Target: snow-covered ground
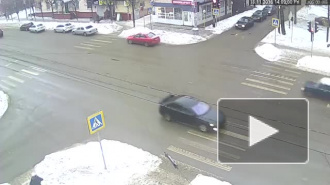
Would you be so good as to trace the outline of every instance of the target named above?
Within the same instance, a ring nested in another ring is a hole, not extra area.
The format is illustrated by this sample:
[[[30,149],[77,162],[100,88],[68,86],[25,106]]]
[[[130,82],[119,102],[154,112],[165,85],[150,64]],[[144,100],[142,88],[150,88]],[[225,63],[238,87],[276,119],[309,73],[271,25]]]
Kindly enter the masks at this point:
[[[122,33],[118,36],[124,38],[125,38],[131,35],[133,35],[139,33],[147,33],[152,32],[159,36],[162,43],[164,43],[174,45],[181,45],[197,43],[203,41],[207,40],[206,39],[200,36],[183,33],[173,32],[166,31],[160,30],[150,30],[149,28],[139,27],[135,27],[137,28],[133,28],[126,30],[122,31]]]
[[[311,47],[311,34],[307,30],[307,21],[313,20],[317,17],[322,16],[327,17],[327,6],[311,6],[309,7],[304,7],[297,12],[297,24],[293,26],[293,35],[291,29],[289,29],[289,22],[287,21],[285,22],[286,28],[286,35],[279,35],[277,32],[276,39],[276,44],[304,50],[310,51]],[[319,26],[320,30],[314,35],[314,50],[320,52],[330,54],[330,48],[327,48],[326,35],[326,28],[322,26]],[[275,39],[274,31],[272,31],[260,42],[270,43],[274,43]],[[291,35],[292,37],[292,43],[291,40]]]
[[[314,57],[308,56],[306,56],[298,60],[297,67],[303,70],[311,72],[319,73],[325,75],[330,76],[330,59],[329,57],[313,56]]]
[[[147,152],[122,142],[110,140],[102,140],[102,146],[107,168],[105,170],[99,142],[90,142],[86,144],[79,145],[69,149],[56,152],[46,156],[45,159],[35,166],[34,171],[34,175],[37,175],[43,179],[42,184],[55,185],[61,184],[66,185],[78,184],[82,185],[87,184],[103,185],[114,184],[118,185],[141,184],[141,179],[145,179],[142,184],[148,185],[147,174],[157,170],[162,162],[160,158]],[[231,185],[227,182],[224,182],[211,177],[198,174],[195,179],[191,181],[190,185]],[[152,181],[150,185],[154,185],[156,181]],[[162,182],[158,182],[157,183],[162,184]]]
[[[2,91],[0,91],[0,118],[2,117],[8,108],[8,95],[7,95]]]
[[[220,34],[228,30],[233,27],[240,18],[244,16],[252,16],[252,15],[256,10],[260,10],[264,8],[266,6],[255,6],[257,7],[251,10],[247,11],[246,11],[236,15],[223,20],[218,22],[215,28],[213,28],[213,25],[206,27],[206,30],[208,30],[212,31],[213,34]]]
[[[282,51],[271,44],[263,44],[263,45],[256,47],[255,50],[257,54],[266,60],[271,61],[276,61],[280,59]]]

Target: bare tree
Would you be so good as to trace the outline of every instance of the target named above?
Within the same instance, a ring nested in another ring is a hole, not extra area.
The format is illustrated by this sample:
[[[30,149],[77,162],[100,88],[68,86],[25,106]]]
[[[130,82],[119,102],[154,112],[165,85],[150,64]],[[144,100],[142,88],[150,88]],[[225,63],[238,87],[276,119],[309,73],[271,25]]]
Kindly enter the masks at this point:
[[[54,7],[53,7],[55,3],[55,1],[53,0],[45,0],[46,3],[50,5],[52,13],[52,18],[54,18]]]

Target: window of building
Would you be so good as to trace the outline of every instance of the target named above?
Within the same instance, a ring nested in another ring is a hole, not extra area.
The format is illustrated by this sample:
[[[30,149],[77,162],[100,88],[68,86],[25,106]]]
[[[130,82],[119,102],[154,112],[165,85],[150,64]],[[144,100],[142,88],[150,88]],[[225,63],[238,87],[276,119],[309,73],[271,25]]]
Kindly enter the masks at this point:
[[[212,17],[212,5],[210,4],[206,5],[202,5],[202,10],[201,8],[203,16],[202,17],[203,21],[205,19],[211,18],[209,17]],[[205,15],[204,13],[205,11]]]
[[[174,17],[174,8],[166,8],[166,12],[165,16],[166,14],[166,19],[173,19]]]
[[[182,20],[182,9],[180,8],[174,8],[174,19],[177,20]]]
[[[50,4],[47,0],[46,2],[46,9],[49,10],[50,10]]]

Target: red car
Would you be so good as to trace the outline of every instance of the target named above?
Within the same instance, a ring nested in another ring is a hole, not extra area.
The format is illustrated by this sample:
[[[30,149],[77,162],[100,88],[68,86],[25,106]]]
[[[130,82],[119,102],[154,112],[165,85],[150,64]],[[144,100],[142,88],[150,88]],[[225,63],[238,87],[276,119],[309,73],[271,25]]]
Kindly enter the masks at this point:
[[[134,43],[137,44],[142,44],[148,47],[149,46],[156,45],[160,43],[160,37],[155,35],[154,33],[150,32],[151,33],[144,34],[140,33],[127,37],[127,42],[130,44]]]

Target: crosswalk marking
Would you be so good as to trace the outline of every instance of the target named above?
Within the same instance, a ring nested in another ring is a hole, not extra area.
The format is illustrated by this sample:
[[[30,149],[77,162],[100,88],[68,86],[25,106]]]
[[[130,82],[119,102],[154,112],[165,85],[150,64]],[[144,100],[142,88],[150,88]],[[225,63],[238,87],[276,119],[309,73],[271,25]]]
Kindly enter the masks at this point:
[[[1,88],[6,90],[10,90],[11,89],[5,86],[0,84],[0,86]]]
[[[297,79],[287,77],[282,75],[276,75],[269,73],[262,72],[258,71],[253,71],[254,73],[261,74],[268,76],[272,76],[273,77],[287,80],[295,82],[296,80]]]
[[[80,44],[82,45],[92,47],[102,47],[98,45],[87,44],[83,43]]]
[[[33,68],[35,70],[42,72],[46,72],[47,70],[40,68],[32,66],[30,67]]]
[[[14,73],[23,77],[25,77],[31,79],[32,79],[32,77],[22,73],[16,72],[18,73]]]
[[[218,141],[216,137],[214,137],[202,135],[193,131],[188,131],[188,134],[190,134],[204,139],[209,140],[214,142],[219,143],[223,145],[237,149],[237,150],[246,151],[246,150],[240,147],[235,146],[230,144],[219,141]]]
[[[15,81],[20,83],[24,83],[24,80],[22,80],[18,78],[12,76],[8,76],[8,78]]]
[[[253,84],[243,82],[240,84],[245,85],[251,87],[252,87],[260,89],[265,90],[272,92],[279,93],[280,94],[287,95],[287,93],[282,91],[279,91],[274,89],[268,88],[261,86]]]
[[[291,86],[295,84],[288,82],[284,81],[271,78],[263,76],[253,74],[249,74],[252,76],[266,79],[275,81],[281,83],[288,85],[292,85]]]
[[[274,69],[283,70],[283,68],[273,66],[265,64],[263,64],[264,67],[273,68]]]
[[[282,69],[281,70],[273,69],[266,68],[263,70],[269,71],[274,74],[277,74],[282,75],[283,71],[286,71]],[[293,78],[297,78],[298,77],[297,74],[290,74],[286,77]]]
[[[182,155],[187,157],[198,161],[204,163],[221,169],[227,171],[231,171],[232,167],[224,164],[222,164],[218,162],[204,157],[196,154],[189,151],[184,150],[171,145],[167,149],[171,151]]]
[[[94,50],[95,49],[87,47],[77,46],[73,46],[80,49]]]
[[[7,84],[8,85],[12,87],[16,87],[16,85],[5,80],[1,80],[2,82]]]
[[[106,41],[94,39],[90,39],[93,41],[107,43],[113,43],[110,41]]]
[[[280,89],[291,90],[291,89],[286,87],[270,83],[258,80],[247,78],[245,79],[248,81],[253,82],[261,84],[270,86],[280,88]]]
[[[218,153],[217,149],[206,146],[197,142],[191,141],[187,139],[180,137],[179,139],[182,143],[193,147],[210,153],[215,154],[217,155]],[[230,158],[228,159],[236,160],[240,159],[240,157],[236,155],[221,151],[219,151],[219,155],[221,155],[223,157]]]
[[[302,73],[291,70],[285,69],[286,72],[289,72],[297,74],[301,74]]]
[[[292,66],[297,64],[285,62],[280,60],[276,61],[279,63],[283,63],[283,64],[291,66]]]
[[[33,72],[23,69],[20,71],[30,74],[37,76],[35,75],[40,75],[37,73]]]
[[[93,45],[97,42],[84,42],[84,44],[89,44]],[[102,43],[98,42],[97,44],[102,45],[106,44],[104,43]]]
[[[226,135],[239,139],[246,141],[249,141],[249,137],[239,134],[226,130],[222,129],[220,129],[219,132]]]

